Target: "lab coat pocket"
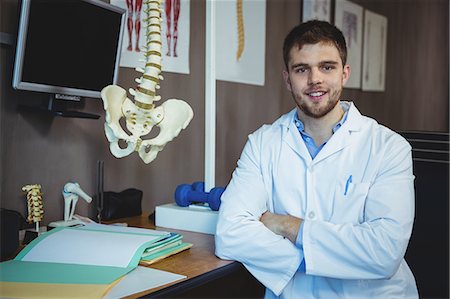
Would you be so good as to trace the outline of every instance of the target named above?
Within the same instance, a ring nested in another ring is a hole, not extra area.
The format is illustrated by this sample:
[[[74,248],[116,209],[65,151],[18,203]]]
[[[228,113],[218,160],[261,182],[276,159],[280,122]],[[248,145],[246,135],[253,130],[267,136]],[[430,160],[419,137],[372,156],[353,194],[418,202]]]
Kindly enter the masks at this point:
[[[348,222],[356,224],[364,222],[364,208],[370,185],[369,183],[362,182],[360,183],[353,183],[339,184],[335,191],[333,202],[332,215],[330,221],[334,223],[348,223]]]

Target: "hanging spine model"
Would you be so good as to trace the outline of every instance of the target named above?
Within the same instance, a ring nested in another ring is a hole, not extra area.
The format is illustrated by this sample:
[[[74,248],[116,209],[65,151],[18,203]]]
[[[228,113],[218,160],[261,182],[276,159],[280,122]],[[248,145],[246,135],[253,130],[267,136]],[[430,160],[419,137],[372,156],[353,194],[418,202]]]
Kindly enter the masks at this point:
[[[27,221],[30,223],[37,223],[42,221],[44,212],[43,209],[43,203],[41,189],[41,185],[37,184],[31,185],[26,185],[22,187],[22,191],[26,193],[27,200],[28,214]]]
[[[155,159],[159,151],[163,150],[164,146],[178,135],[182,129],[186,128],[193,117],[193,110],[185,101],[177,99],[169,99],[159,106],[155,107],[154,101],[158,101],[162,98],[156,94],[156,90],[160,87],[158,82],[164,78],[161,76],[162,54],[161,28],[162,18],[161,0],[146,0],[145,6],[146,40],[144,68],[135,68],[138,72],[142,73],[142,77],[135,79],[138,84],[137,89],[129,89],[129,93],[134,97],[134,101],[129,99],[124,89],[116,85],[109,85],[102,90],[101,94],[106,112],[105,133],[110,145],[111,153],[119,159],[136,151],[145,163],[149,163]],[[160,129],[159,135],[151,139],[145,140],[141,138],[149,133],[156,124]],[[120,118],[125,118],[126,129],[132,134],[129,134],[124,130],[119,122]],[[126,147],[122,149],[119,145],[120,140],[126,141]]]

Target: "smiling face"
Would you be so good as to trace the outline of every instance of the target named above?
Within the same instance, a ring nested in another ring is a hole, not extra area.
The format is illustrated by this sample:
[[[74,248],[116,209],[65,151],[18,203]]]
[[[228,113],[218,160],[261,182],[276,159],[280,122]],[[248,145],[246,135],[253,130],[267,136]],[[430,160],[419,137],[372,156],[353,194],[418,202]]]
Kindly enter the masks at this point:
[[[350,72],[350,67],[347,65],[343,66],[341,58],[338,50],[334,44],[330,42],[320,42],[315,44],[304,44],[300,50],[297,46],[292,47],[289,53],[289,61],[287,66],[287,70],[283,71],[284,79],[288,89],[292,94],[294,100],[299,108],[305,115],[316,119],[321,118],[328,114],[336,108],[340,98],[343,86],[347,82]]]

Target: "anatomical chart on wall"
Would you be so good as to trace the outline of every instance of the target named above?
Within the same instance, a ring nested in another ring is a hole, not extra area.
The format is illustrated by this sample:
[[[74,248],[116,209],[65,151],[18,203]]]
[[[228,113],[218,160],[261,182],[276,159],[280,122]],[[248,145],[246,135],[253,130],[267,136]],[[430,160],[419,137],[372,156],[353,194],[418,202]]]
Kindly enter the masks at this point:
[[[190,0],[162,0],[163,15],[163,19],[161,31],[163,51],[162,56],[163,60],[162,67],[162,71],[186,74],[190,72],[189,68],[190,16]],[[139,59],[143,59],[145,51],[145,23],[143,10],[145,6],[142,0],[111,0],[111,4],[118,6],[127,10],[126,22],[123,39],[120,66],[134,68],[139,66]]]
[[[215,3],[216,11],[216,26],[215,30],[216,46],[216,78],[220,80],[250,84],[263,86],[265,82],[265,51],[266,19],[266,0],[254,0],[250,1],[242,0],[220,0]]]
[[[351,68],[351,72],[350,77],[345,86],[348,88],[361,88],[361,69],[362,48],[363,14],[363,7],[346,0],[336,0],[335,13],[335,24],[343,33],[345,37],[347,46],[347,64],[349,64]]]
[[[385,76],[387,40],[387,29],[388,23],[387,18],[381,15],[365,10],[364,48],[363,55],[362,84],[362,90],[367,91],[385,91]]]
[[[330,22],[331,20],[331,0],[303,0],[303,6],[302,21],[304,22],[315,19]]]

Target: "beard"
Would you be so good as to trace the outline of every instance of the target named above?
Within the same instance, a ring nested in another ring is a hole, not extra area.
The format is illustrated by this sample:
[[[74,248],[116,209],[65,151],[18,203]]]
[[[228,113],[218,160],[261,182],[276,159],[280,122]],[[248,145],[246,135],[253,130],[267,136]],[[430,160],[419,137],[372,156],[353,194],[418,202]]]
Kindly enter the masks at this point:
[[[330,96],[324,106],[314,105],[308,105],[307,101],[301,99],[301,97],[297,97],[293,94],[294,99],[301,111],[306,115],[313,118],[319,119],[326,115],[335,108],[339,101],[341,93],[341,90],[335,90]]]

